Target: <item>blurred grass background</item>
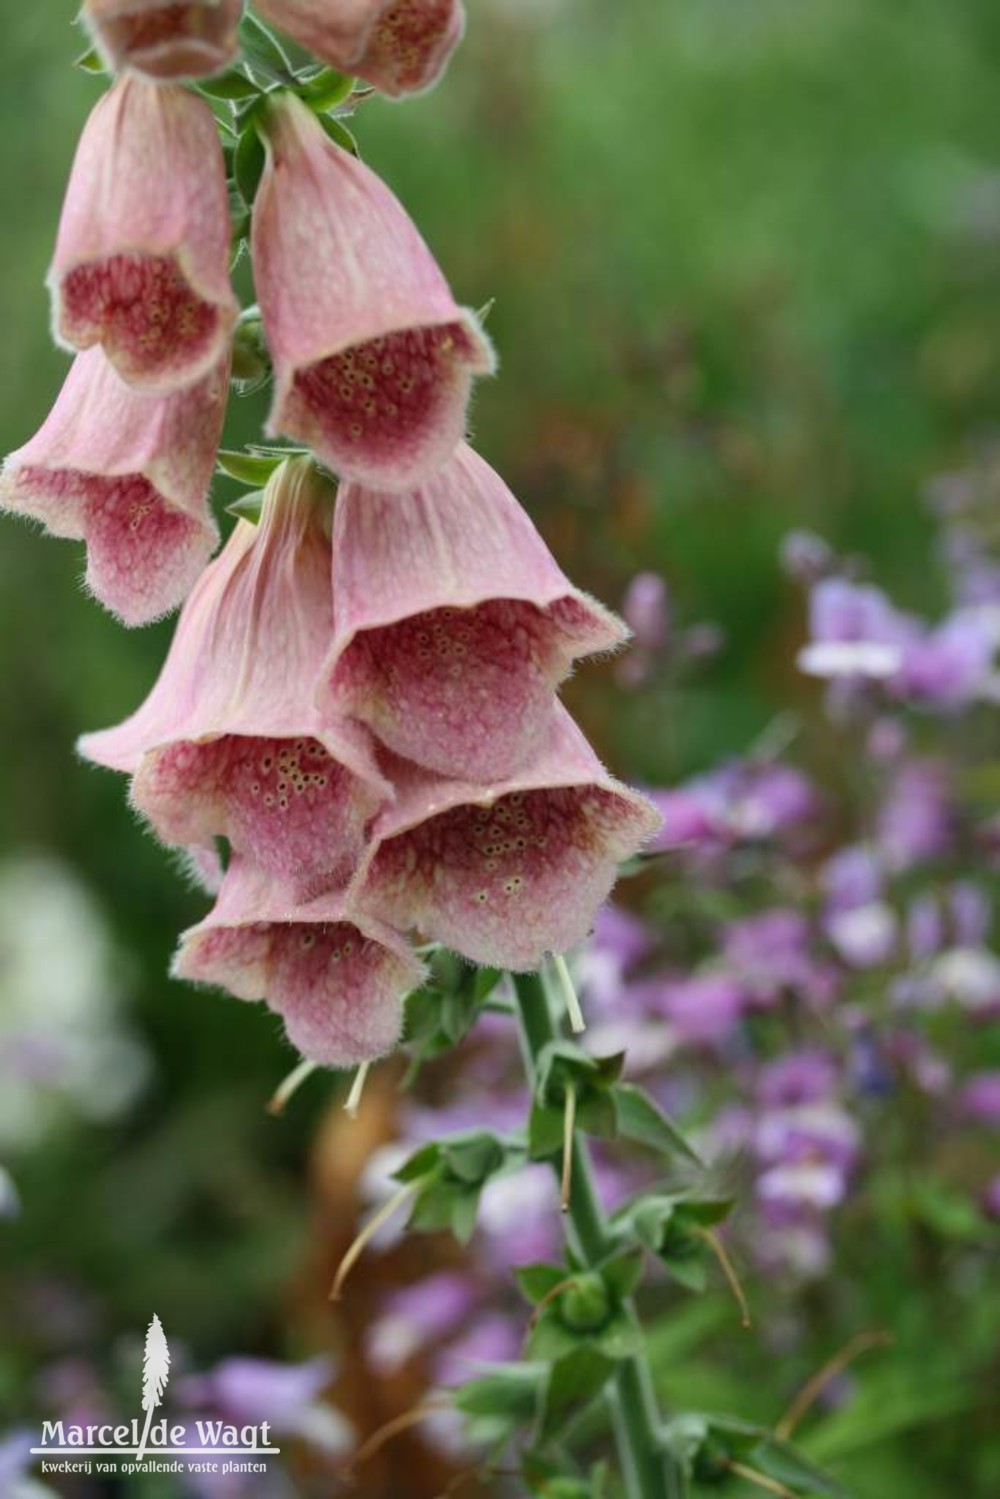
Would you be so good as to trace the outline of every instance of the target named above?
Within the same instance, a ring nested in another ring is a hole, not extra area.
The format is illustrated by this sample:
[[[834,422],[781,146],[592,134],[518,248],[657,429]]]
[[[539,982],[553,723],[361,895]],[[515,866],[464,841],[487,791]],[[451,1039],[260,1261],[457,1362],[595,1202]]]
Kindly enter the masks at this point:
[[[624,698],[606,668],[587,668],[572,686],[572,703],[619,774],[664,783],[740,749],[801,691],[791,672],[801,604],[779,575],[776,549],[790,526],[813,526],[840,547],[865,551],[902,604],[933,607],[938,592],[918,493],[932,473],[960,465],[994,427],[1000,407],[1000,14],[993,0],[627,0],[470,0],[469,38],[442,89],[403,108],[373,101],[356,121],[363,153],[406,202],[466,303],[487,303],[503,370],[476,399],[476,441],[528,506],[575,581],[615,604],[639,567],[663,572],[686,618],[718,620],[728,643],[715,669],[680,695]],[[126,811],[122,783],[73,759],[74,737],[128,713],[153,681],[172,626],[127,634],[81,593],[79,550],[6,520],[0,537],[0,853],[42,850],[66,858],[95,892],[130,963],[133,1015],[154,1056],[154,1081],[126,1125],[63,1131],[16,1168],[28,1210],[2,1246],[10,1289],[26,1275],[85,1288],[106,1335],[146,1325],[151,1299],[204,1363],[227,1352],[309,1346],[310,1263],[324,1264],[351,1225],[303,1208],[303,1187],[330,1177],[314,1100],[278,1126],[259,1107],[288,1061],[275,1028],[255,1010],[171,984],[165,975],[176,934],[205,907]],[[70,5],[8,6],[0,52],[0,450],[18,447],[42,421],[68,362],[50,343],[44,277],[75,140],[100,84],[70,66],[84,45]],[[8,1299],[0,1367],[0,1416],[17,1416],[38,1349]],[[937,1496],[904,1462],[859,1485],[865,1499]],[[254,437],[264,408],[257,400],[234,404],[229,445]]]

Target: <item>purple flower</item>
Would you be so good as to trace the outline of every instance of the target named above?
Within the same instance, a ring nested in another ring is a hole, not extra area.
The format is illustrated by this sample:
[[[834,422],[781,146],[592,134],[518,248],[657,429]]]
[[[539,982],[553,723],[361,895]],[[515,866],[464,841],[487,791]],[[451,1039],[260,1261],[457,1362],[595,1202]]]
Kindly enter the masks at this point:
[[[971,1120],[993,1126],[1000,1126],[1000,1069],[975,1073],[967,1079],[959,1095],[959,1106],[963,1114]]]
[[[655,655],[665,650],[669,643],[671,631],[671,608],[669,591],[663,578],[653,572],[640,572],[630,582],[622,606],[622,614],[632,633],[634,645],[647,655]]]
[[[813,587],[810,599],[810,642],[798,655],[798,667],[806,674],[827,679],[852,678],[888,679],[894,676],[904,662],[903,646],[913,633],[913,622],[897,612],[883,593],[875,587],[857,584],[841,578],[826,578]]]
[[[667,1019],[680,1042],[695,1045],[719,1046],[731,1037],[748,1003],[749,995],[744,986],[725,972],[706,972],[689,977],[662,981],[656,995],[659,1012]]]
[[[982,696],[993,674],[993,663],[997,645],[997,624],[991,610],[961,610],[950,617],[934,630],[921,634],[910,641],[904,653],[901,669],[894,685],[898,694],[908,699],[943,709],[959,708]]]
[[[297,1366],[259,1359],[238,1357],[223,1361],[207,1374],[188,1376],[180,1381],[175,1392],[185,1406],[206,1409],[237,1425],[269,1423],[276,1434],[299,1438],[318,1451],[338,1457],[352,1450],[353,1434],[343,1415],[319,1398],[331,1383],[335,1370],[333,1361],[324,1355]]]
[[[447,1339],[466,1319],[477,1303],[478,1292],[469,1279],[457,1273],[442,1272],[395,1291],[385,1300],[379,1317],[367,1330],[365,1343],[369,1361],[381,1376],[393,1373],[427,1345]]]
[[[823,1005],[830,999],[835,983],[833,972],[817,963],[810,950],[810,929],[806,918],[798,911],[788,908],[776,908],[730,923],[724,935],[723,952],[727,961],[750,990],[754,1004],[767,1007],[776,1003],[784,990],[794,991],[806,999]]]
[[[495,1313],[485,1315],[471,1323],[464,1335],[447,1346],[435,1361],[434,1375],[437,1382],[444,1385],[463,1384],[478,1373],[478,1366],[504,1363],[516,1360],[521,1352],[523,1332],[514,1318]]]
[[[907,763],[891,783],[878,820],[878,840],[890,869],[907,870],[915,863],[942,859],[950,853],[954,843],[956,818],[950,774],[947,766],[939,761],[926,759]]]
[[[814,1049],[791,1052],[765,1065],[758,1075],[756,1089],[758,1099],[764,1107],[770,1109],[812,1103],[828,1098],[836,1091],[838,1080],[838,1066],[830,1052]]]

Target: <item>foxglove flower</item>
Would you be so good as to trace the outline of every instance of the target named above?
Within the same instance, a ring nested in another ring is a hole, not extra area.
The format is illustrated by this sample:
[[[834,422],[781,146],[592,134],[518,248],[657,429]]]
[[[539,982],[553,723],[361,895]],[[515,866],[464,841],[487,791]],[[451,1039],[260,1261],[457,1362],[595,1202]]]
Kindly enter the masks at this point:
[[[100,344],[123,380],[149,389],[172,390],[196,381],[219,364],[238,312],[229,279],[230,221],[225,171],[214,118],[206,102],[182,87],[124,77],[99,101],[87,122],[76,153],[49,276],[56,341],[79,351]]]
[[[395,753],[443,775],[473,781],[500,780],[521,768],[543,745],[554,706],[554,691],[578,657],[620,646],[628,633],[620,621],[569,584],[529,519],[497,474],[464,443],[446,468],[419,488],[395,496],[345,484],[338,495],[333,542],[334,642],[324,673],[321,705],[362,720]]]
[[[305,1057],[325,1066],[343,1068],[369,1061],[393,1048],[400,1035],[403,999],[422,981],[421,965],[402,937],[380,923],[355,913],[337,891],[303,904],[297,903],[289,889],[246,860],[233,858],[218,899],[208,918],[183,936],[173,972],[186,980],[223,987],[242,1000],[265,1001],[283,1018],[289,1039]]]
[[[461,0],[348,0],[334,5],[328,0],[258,0],[256,7],[259,13],[333,68],[363,78],[385,94],[396,97],[425,90],[437,82],[464,33],[465,15]]]
[[[205,572],[183,610],[162,675],[142,707],[120,727],[83,737],[80,751],[95,763],[134,775],[132,801],[166,843],[204,846],[220,835],[273,874],[293,882],[302,896],[342,878],[362,849],[366,824],[392,792],[374,764],[369,736],[360,725],[321,718],[313,705],[315,680],[331,635],[330,545],[325,527],[330,489],[307,459],[282,464],[268,484],[259,526],[241,520],[223,552]]]
[[[434,259],[400,204],[376,175],[328,138],[314,114],[287,92],[270,101],[266,118],[267,159],[254,207],[252,238],[255,282],[274,369],[275,394],[268,429],[306,442],[337,473],[381,489],[398,490],[420,482],[448,460],[463,435],[472,376],[493,372],[494,354],[474,315],[458,307]]]
[[[610,777],[569,715],[560,707],[552,717],[548,744],[529,767],[503,782],[485,786],[438,779],[400,761],[392,769],[398,800],[376,822],[372,842],[352,888],[359,907],[400,930],[415,929],[477,963],[520,971],[536,968],[547,952],[561,952],[582,942],[614,884],[619,863],[636,853],[657,829],[660,819],[649,802]]]
[[[114,71],[128,69],[162,81],[201,77],[217,73],[235,60],[239,51],[237,31],[243,8],[243,0],[85,0],[83,17],[103,57]]]
[[[174,608],[187,595],[209,558],[219,536],[207,500],[224,418],[228,391],[228,359],[223,359],[205,379],[177,393],[159,395],[141,391],[121,381],[98,347],[76,358],[53,410],[35,437],[7,459],[0,477],[0,507],[41,521],[52,534],[87,541],[87,587],[128,625],[145,624]]]

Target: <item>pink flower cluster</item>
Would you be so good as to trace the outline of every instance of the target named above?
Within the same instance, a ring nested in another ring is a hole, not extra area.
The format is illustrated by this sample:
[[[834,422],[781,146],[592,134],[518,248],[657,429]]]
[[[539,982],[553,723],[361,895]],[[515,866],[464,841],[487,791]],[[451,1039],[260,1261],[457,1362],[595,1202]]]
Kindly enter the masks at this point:
[[[414,940],[444,944],[476,963],[525,971],[584,938],[617,873],[659,826],[653,806],[609,776],[555,695],[577,660],[622,645],[625,626],[568,581],[505,483],[464,440],[472,379],[495,369],[494,353],[475,315],[457,305],[435,260],[398,201],[289,88],[269,91],[258,112],[266,159],[253,206],[251,250],[260,314],[274,375],[269,433],[308,445],[277,463],[262,498],[259,522],[240,519],[217,559],[208,490],[225,414],[232,339],[239,311],[229,280],[230,222],[224,159],[210,106],[176,79],[230,60],[239,6],[92,0],[87,12],[106,56],[127,69],[95,108],[77,150],[50,275],[56,339],[78,353],[60,397],[40,432],[4,464],[0,503],[87,543],[89,588],[128,624],[145,623],[185,601],[164,669],[144,704],[123,724],[80,741],[87,759],[130,776],[132,804],[162,842],[191,850],[200,869],[218,867],[215,909],[181,940],[176,973],[271,1005],[306,1058],[341,1067],[373,1059],[398,1040],[403,1000],[423,975]],[[348,65],[392,93],[430,82],[462,32],[458,4],[268,1],[261,10],[337,66]]]

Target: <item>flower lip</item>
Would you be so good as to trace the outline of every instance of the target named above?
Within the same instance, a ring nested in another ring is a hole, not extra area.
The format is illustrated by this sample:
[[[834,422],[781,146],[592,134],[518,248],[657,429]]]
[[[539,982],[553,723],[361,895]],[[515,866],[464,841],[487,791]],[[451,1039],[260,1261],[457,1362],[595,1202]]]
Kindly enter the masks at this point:
[[[208,560],[219,535],[207,500],[228,394],[228,358],[220,361],[206,379],[183,391],[160,396],[132,388],[121,381],[99,348],[77,356],[53,409],[37,435],[7,459],[0,477],[0,506],[41,522],[53,535],[86,540],[88,551],[87,585],[99,600],[130,625],[144,624],[170,611],[187,595]]]
[[[538,967],[546,952],[567,950],[583,941],[615,881],[618,864],[640,850],[659,826],[659,816],[648,801],[609,776],[566,711],[557,704],[545,749],[530,766],[506,781],[487,786],[442,780],[398,761],[391,766],[398,801],[378,818],[367,853],[350,888],[355,905],[402,930],[415,928],[475,962],[522,971]]]
[[[235,62],[239,52],[237,28],[242,11],[242,0],[85,0],[84,18],[102,55],[117,72],[126,67],[162,82],[210,76]]]
[[[183,935],[173,966],[174,975],[195,982],[221,986],[243,1000],[265,1000],[284,1020],[290,1041],[307,1057],[324,1065],[341,1068],[369,1061],[391,1049],[400,1035],[403,998],[422,981],[423,967],[405,940],[384,924],[356,910],[341,890],[301,904],[289,887],[273,879],[245,859],[233,857],[214,909],[204,921]]]
[[[341,485],[334,524],[334,638],[319,681],[318,703],[360,719],[394,753],[448,777],[486,783],[507,777],[529,761],[544,741],[556,689],[579,658],[615,650],[628,638],[624,624],[567,580],[529,519],[497,474],[464,443],[447,466],[425,484],[404,494],[385,494],[353,484]]]

